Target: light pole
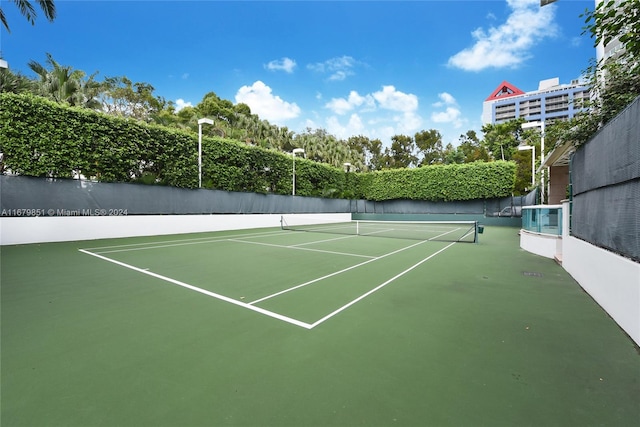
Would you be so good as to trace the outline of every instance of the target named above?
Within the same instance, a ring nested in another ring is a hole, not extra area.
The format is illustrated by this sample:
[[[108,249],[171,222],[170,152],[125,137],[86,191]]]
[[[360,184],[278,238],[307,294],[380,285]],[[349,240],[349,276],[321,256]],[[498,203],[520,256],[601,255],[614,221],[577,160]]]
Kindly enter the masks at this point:
[[[524,123],[521,125],[522,129],[539,128],[541,132],[541,169],[544,162],[544,153],[545,125],[545,121],[544,120],[538,121]],[[544,171],[542,171],[541,176],[541,202],[544,203],[545,189],[545,184]]]
[[[204,118],[198,119],[198,167],[199,185],[200,189],[202,185],[202,124],[206,124],[213,125],[214,123],[212,119]]]
[[[297,149],[293,149],[292,153],[293,163],[293,173],[292,178],[293,176],[292,187],[292,195],[296,196],[295,195],[296,188],[295,175],[295,162],[296,154],[301,153],[299,154],[304,154],[305,152],[303,148],[295,148]]]
[[[535,186],[535,146],[531,145],[519,145],[517,149],[521,151],[528,150],[532,150],[532,167],[531,173],[532,175],[531,180],[532,190]]]

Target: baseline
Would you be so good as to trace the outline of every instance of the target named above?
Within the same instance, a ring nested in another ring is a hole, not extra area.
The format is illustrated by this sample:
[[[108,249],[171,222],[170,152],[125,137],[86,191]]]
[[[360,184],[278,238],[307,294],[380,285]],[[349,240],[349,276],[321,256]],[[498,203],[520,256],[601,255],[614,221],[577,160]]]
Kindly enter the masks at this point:
[[[258,307],[212,292],[206,290],[162,275],[115,260],[109,258],[99,254],[82,249],[77,249],[81,252],[132,270],[182,287],[229,303],[242,307],[279,320],[307,329],[311,329],[311,325],[307,323]]]

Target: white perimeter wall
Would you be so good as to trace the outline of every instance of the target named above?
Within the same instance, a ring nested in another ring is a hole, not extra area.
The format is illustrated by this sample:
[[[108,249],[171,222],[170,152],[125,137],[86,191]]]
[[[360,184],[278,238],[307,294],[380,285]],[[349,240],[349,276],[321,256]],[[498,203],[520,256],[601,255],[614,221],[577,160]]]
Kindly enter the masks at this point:
[[[562,252],[558,250],[562,239],[558,236],[548,235],[530,232],[523,229],[520,232],[520,247],[529,252],[552,259]]]
[[[561,247],[554,247],[547,236],[521,231],[521,237],[520,244],[523,249],[536,254],[552,258],[554,253],[562,260],[562,266],[579,284],[618,324],[636,343],[640,346],[640,264],[569,235],[569,202],[564,202],[563,207],[563,236],[559,242]]]
[[[257,228],[280,227],[281,214],[248,214],[246,215],[156,215],[134,216],[73,216],[39,217],[5,217],[0,219],[0,245],[71,241],[126,237],[163,235]],[[303,219],[310,218],[314,220],[339,221],[349,221],[352,216],[348,214],[293,214],[284,216]]]
[[[574,237],[568,236],[563,238],[563,256],[562,265],[565,269],[596,302],[603,308],[636,343],[640,346],[640,264],[600,248]]]

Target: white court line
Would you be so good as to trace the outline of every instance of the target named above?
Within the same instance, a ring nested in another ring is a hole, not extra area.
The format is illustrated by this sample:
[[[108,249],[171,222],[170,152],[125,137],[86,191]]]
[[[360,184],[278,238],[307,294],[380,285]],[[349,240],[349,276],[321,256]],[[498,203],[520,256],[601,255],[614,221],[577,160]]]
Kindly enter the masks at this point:
[[[457,242],[453,242],[426,258],[420,261],[409,268],[400,273],[388,280],[362,295],[336,310],[315,322],[311,325],[311,329],[312,328],[322,323],[331,318],[339,313],[370,295],[394,281],[422,264],[450,247]]]
[[[117,249],[102,251],[103,250],[93,252],[99,254],[104,254],[124,252],[128,252],[145,250],[158,249],[172,247],[184,246],[201,244],[218,243],[229,241],[229,239],[214,239],[210,240],[204,240],[193,242],[185,242],[181,243],[160,245],[143,247],[131,248]]]
[[[177,243],[173,244],[170,241],[163,245],[157,244],[155,246],[137,247],[131,247],[120,249],[106,250],[108,251],[99,250],[94,253],[102,254],[135,251],[143,250],[156,249],[171,247],[186,246],[190,245],[203,244],[224,242],[233,240],[226,237],[219,238],[210,238],[206,240],[191,241],[187,240],[181,243]],[[270,237],[271,235],[264,234],[256,235],[249,235],[242,234],[238,235],[233,235],[240,237],[246,236],[255,237]],[[87,250],[91,251],[95,249],[88,248]],[[156,243],[162,243],[161,241]],[[286,234],[293,233],[290,232]]]
[[[93,253],[83,249],[79,249],[79,251],[84,253],[121,266],[168,282],[191,290],[229,303],[234,304],[277,319],[307,329],[311,329],[311,325],[286,316],[244,303],[228,297],[205,290],[188,284],[150,271],[146,269],[142,269],[95,253]]]
[[[330,274],[295,286],[250,302],[249,304],[255,304],[266,300],[283,294],[317,282],[325,279],[348,271],[355,268],[365,265],[369,263],[403,251],[415,247],[430,240],[423,240],[416,243],[406,247],[369,260],[344,269]],[[440,237],[449,233],[447,232],[433,238],[432,239]],[[450,246],[452,245],[448,245],[447,248]],[[436,252],[439,253],[440,251]]]
[[[299,246],[281,245],[258,242],[247,241],[238,239],[227,239],[230,241],[240,243],[251,244],[256,245],[273,247],[289,249],[309,251],[316,252],[348,256],[366,258],[376,258],[373,256],[363,255],[357,254],[332,251],[316,249],[300,247]]]
[[[320,224],[314,225],[310,224],[292,225],[288,225],[283,229],[288,230],[310,232],[324,232],[328,231],[331,232],[335,230],[351,230],[355,227],[350,223],[346,224],[342,223],[338,224],[333,224],[328,223],[324,224]],[[300,227],[308,227],[306,228],[294,228],[299,226]],[[288,227],[294,227],[292,228],[286,228]]]
[[[307,242],[294,245],[290,245],[290,247],[297,247],[301,246],[310,245],[332,241],[347,239],[351,239],[352,238],[357,237],[357,235],[349,235],[347,236],[346,236],[335,238],[316,241]]]
[[[460,240],[461,240],[473,234],[475,234],[475,230],[471,231],[470,231],[460,238]]]
[[[430,240],[436,239],[443,236],[460,230],[460,228],[455,228],[457,229],[450,230],[437,236],[431,238]]]
[[[346,272],[359,267],[386,257],[417,246],[426,242],[427,241],[422,241],[386,254],[381,256],[376,257],[358,264],[324,276],[295,286],[284,290],[253,301],[247,304],[255,304],[266,300],[283,294],[317,282],[336,275]]]
[[[115,264],[185,288],[259,313],[309,330],[331,318],[351,306],[407,273],[455,244],[457,242],[453,242],[390,279],[348,303],[317,321],[311,324],[294,319],[253,305],[257,303],[319,281],[329,277],[334,276],[358,267],[417,246],[426,242],[425,240],[378,257],[373,258],[364,262],[328,275],[313,280],[248,303],[241,302],[225,296],[149,271],[149,269],[142,269],[89,251],[84,249],[77,249],[81,252]],[[239,241],[243,243],[256,243],[254,242]],[[224,238],[220,240],[233,240]],[[449,234],[444,232],[442,235]]]
[[[386,233],[384,232],[394,231],[394,229],[383,229],[379,230],[373,231],[366,233],[362,233],[359,235],[364,236],[370,236],[375,234]]]
[[[229,235],[222,237],[205,237],[185,239],[168,240],[156,242],[149,242],[129,244],[99,247],[87,248],[83,248],[83,250],[92,251],[102,249],[123,248],[158,244],[182,242],[192,242],[196,243],[200,240],[210,240],[214,241],[219,240],[225,240],[231,237],[243,237],[241,236],[260,237],[269,236],[273,234],[283,233],[283,230],[279,229],[280,230],[269,232],[246,233]],[[293,232],[290,231],[285,234],[290,234]]]

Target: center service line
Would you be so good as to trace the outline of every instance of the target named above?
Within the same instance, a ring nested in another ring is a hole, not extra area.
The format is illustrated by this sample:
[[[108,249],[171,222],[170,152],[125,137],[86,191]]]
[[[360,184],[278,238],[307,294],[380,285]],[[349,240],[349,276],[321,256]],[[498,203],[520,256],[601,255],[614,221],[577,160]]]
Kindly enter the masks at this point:
[[[311,323],[311,328],[315,327],[356,303],[380,289],[402,276],[407,273],[414,269],[422,264],[450,247],[456,243],[455,241],[450,244],[417,263],[383,283],[350,302],[312,324]]]
[[[346,268],[329,274],[283,290],[278,292],[253,301],[248,303],[252,305],[281,295],[312,284],[334,276],[343,273],[389,256],[414,247],[421,244],[425,243],[427,241],[422,241],[386,254],[376,257],[355,265]]]

